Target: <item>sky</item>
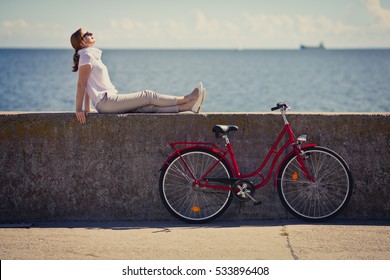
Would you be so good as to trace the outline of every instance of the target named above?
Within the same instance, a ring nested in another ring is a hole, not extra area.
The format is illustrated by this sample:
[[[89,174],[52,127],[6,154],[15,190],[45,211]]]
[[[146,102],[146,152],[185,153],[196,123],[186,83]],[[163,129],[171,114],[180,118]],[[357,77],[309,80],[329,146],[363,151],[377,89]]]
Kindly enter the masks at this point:
[[[97,42],[96,47],[104,48],[133,49],[232,49],[236,48],[249,49],[297,49],[301,44],[310,45],[317,45],[322,41],[327,48],[390,48],[390,0],[207,0],[112,0],[108,1],[72,0],[0,0],[0,47],[23,48],[70,48],[69,38],[72,33],[81,27],[93,33]]]

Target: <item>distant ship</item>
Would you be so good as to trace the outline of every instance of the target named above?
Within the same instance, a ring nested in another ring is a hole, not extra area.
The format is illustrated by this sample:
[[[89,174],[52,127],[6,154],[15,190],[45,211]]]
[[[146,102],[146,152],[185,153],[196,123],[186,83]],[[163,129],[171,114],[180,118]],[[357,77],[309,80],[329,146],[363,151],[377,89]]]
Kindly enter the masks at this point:
[[[243,48],[241,44],[238,44],[236,48],[235,49],[236,52],[240,52],[243,51]]]
[[[317,46],[311,46],[301,45],[300,48],[302,50],[324,50],[325,48],[324,44],[322,42]]]

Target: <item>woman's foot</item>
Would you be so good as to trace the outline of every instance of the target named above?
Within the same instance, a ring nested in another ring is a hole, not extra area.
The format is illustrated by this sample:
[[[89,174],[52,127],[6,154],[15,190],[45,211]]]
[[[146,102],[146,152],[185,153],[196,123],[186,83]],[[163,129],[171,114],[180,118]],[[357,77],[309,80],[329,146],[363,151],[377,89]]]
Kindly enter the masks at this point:
[[[203,86],[202,82],[199,82],[197,87],[189,94],[183,97],[182,99],[178,100],[179,109],[180,113],[182,111],[191,111],[195,113],[199,113],[205,99],[206,91],[204,87]]]
[[[184,104],[195,101],[198,99],[199,95],[199,90],[197,86],[191,93],[183,97],[182,103],[180,104]]]
[[[198,88],[196,88],[189,94],[184,96],[178,97],[177,98],[177,105],[183,105],[197,99],[199,95],[199,91]]]
[[[198,99],[198,91],[199,93],[198,89],[196,89],[192,92],[196,92],[196,97],[190,101],[186,103],[179,105],[179,110],[180,112],[185,111],[191,111],[191,110],[197,101]]]

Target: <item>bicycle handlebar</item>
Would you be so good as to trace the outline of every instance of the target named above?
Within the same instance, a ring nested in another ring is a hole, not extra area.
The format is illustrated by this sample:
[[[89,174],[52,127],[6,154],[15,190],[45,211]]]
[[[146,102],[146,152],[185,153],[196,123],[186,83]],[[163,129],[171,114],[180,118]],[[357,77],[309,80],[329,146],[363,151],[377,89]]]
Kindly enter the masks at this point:
[[[272,107],[271,110],[272,111],[278,110],[280,109],[286,111],[290,109],[290,107],[284,102],[280,102],[276,104],[276,107]]]

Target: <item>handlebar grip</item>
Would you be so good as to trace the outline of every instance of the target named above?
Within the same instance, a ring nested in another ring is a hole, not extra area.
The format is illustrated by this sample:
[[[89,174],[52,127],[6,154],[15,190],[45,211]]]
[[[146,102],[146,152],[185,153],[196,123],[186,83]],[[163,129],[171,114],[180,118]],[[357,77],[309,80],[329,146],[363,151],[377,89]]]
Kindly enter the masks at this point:
[[[271,111],[274,111],[280,109],[280,107],[278,106],[274,107],[273,108],[272,106]]]

